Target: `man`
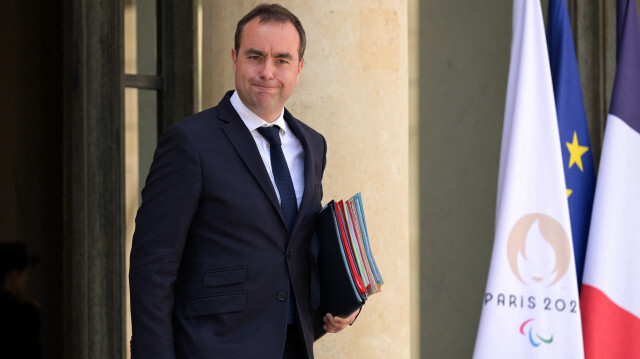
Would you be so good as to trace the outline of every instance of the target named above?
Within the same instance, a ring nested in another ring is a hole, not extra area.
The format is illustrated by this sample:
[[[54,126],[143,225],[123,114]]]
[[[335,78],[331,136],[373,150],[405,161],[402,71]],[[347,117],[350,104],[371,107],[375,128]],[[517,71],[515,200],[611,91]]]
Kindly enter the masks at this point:
[[[142,196],[142,204],[138,212],[131,256],[130,280],[132,324],[132,353],[134,358],[295,358],[313,357],[312,342],[326,332],[338,332],[354,321],[356,314],[343,318],[317,314],[310,307],[310,284],[309,247],[316,215],[321,208],[322,188],[321,181],[326,162],[326,143],[321,135],[292,116],[283,106],[295,88],[304,63],[305,34],[299,19],[280,5],[259,5],[239,21],[231,53],[236,89],[227,93],[217,106],[180,121],[161,136]]]
[[[19,358],[32,359],[41,358],[40,333],[40,311],[37,305],[28,299],[29,279],[29,260],[24,242],[0,242],[0,358]]]

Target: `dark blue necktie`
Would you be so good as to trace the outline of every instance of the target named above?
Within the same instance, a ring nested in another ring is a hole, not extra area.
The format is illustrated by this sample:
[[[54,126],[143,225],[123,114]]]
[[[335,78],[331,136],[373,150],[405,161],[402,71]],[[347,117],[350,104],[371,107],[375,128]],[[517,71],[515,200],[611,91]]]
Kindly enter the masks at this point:
[[[276,125],[271,127],[260,127],[256,130],[270,143],[270,155],[273,174],[280,197],[280,204],[288,231],[291,233],[298,211],[297,200],[292,180],[286,160],[282,148],[279,132],[280,128]]]
[[[280,195],[280,203],[287,229],[291,233],[298,211],[296,195],[289,169],[283,152],[279,132],[280,128],[276,126],[270,127],[260,127],[256,130],[270,143],[270,154],[272,170],[278,191]],[[287,324],[295,324],[296,311],[293,296],[293,292],[290,288],[289,296],[287,297],[288,303]]]

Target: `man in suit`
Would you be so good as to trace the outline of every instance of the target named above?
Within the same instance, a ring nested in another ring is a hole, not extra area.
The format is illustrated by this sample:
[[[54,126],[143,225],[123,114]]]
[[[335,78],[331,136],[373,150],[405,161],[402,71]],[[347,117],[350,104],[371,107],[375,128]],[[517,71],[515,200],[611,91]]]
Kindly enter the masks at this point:
[[[142,203],[137,216],[131,256],[130,280],[132,324],[132,356],[138,358],[313,358],[313,341],[326,332],[338,332],[354,321],[356,313],[344,318],[315,312],[310,306],[310,277],[309,248],[316,215],[321,208],[322,188],[321,181],[326,162],[326,142],[321,135],[292,116],[283,106],[295,88],[304,64],[305,35],[300,21],[283,6],[265,4],[255,8],[238,22],[234,47],[231,51],[236,90],[228,92],[216,107],[191,116],[166,130],[160,139],[142,195]]]

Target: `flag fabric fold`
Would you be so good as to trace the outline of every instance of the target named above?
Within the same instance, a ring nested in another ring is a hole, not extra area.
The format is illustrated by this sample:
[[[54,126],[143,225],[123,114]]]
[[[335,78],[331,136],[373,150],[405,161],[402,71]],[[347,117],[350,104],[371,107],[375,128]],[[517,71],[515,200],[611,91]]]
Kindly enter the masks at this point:
[[[570,20],[566,0],[550,0],[547,24],[547,34],[550,63],[562,153],[574,249],[578,286],[581,282],[595,187],[595,172],[586,117]]]
[[[581,299],[585,352],[586,358],[640,358],[640,263],[638,256],[640,252],[640,100],[640,22],[634,0],[619,0],[617,4],[617,66],[609,114],[606,126],[594,201],[588,246],[586,254]]]
[[[568,205],[554,96],[541,7],[539,0],[515,0],[513,7],[513,33],[509,74],[502,139],[497,200],[494,244],[481,317],[475,344],[474,358],[583,358],[583,351],[578,292]]]

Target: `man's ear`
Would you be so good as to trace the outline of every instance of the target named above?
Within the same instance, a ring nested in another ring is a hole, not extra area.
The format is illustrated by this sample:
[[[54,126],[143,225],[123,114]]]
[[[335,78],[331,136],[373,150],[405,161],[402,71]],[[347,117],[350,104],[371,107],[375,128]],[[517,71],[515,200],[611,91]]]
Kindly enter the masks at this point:
[[[233,49],[232,47],[231,52],[232,63],[234,74],[236,70],[237,59],[237,55],[234,47]]]
[[[300,61],[298,66],[296,80],[296,84],[299,79],[301,72],[302,69],[304,65],[304,56]]]

